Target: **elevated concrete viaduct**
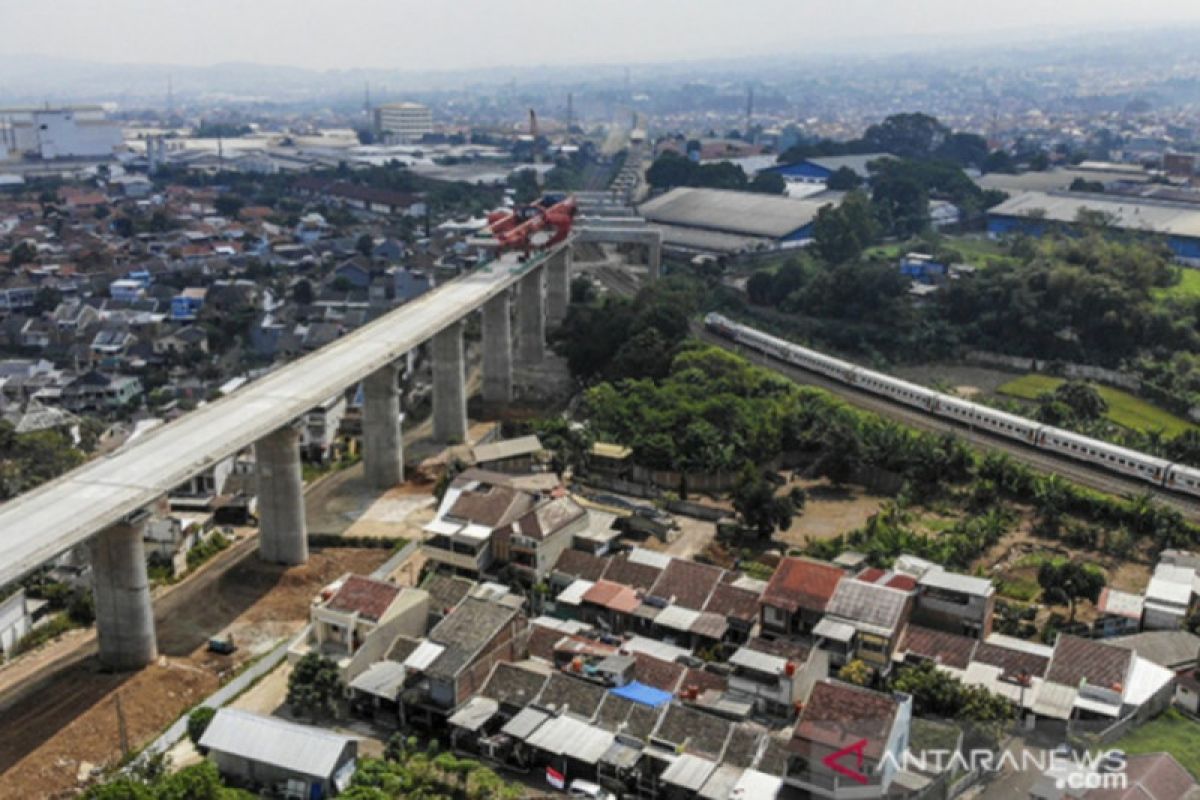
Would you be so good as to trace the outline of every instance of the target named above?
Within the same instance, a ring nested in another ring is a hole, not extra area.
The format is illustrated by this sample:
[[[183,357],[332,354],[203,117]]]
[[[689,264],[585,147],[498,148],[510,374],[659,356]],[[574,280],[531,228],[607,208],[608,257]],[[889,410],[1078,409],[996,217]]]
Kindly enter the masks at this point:
[[[100,659],[110,669],[133,669],[151,662],[157,654],[143,540],[148,506],[192,476],[252,444],[256,455],[261,558],[286,565],[306,562],[308,549],[297,432],[293,424],[302,414],[337,393],[364,380],[364,468],[369,485],[382,490],[403,480],[397,363],[425,341],[432,342],[434,436],[444,442],[464,441],[467,429],[465,370],[462,333],[466,316],[483,309],[483,392],[486,401],[502,404],[512,400],[514,355],[509,294],[514,288],[517,295],[518,361],[531,366],[544,356],[546,319],[555,325],[567,312],[573,239],[525,259],[511,253],[447,283],[317,351],[280,368],[220,400],[202,406],[116,452],[94,460],[0,506],[0,585],[8,584],[79,543],[91,541]],[[590,241],[623,241],[623,229],[607,227],[580,234]],[[652,239],[639,230],[633,239],[650,247],[656,275],[662,236]]]

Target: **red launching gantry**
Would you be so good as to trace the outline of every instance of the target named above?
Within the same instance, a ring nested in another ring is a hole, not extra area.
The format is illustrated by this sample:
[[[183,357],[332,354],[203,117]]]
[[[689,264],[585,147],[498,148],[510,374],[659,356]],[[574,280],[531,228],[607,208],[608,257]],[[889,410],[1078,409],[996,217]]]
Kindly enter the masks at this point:
[[[527,254],[534,249],[543,249],[554,245],[566,239],[570,232],[577,209],[574,196],[546,195],[533,203],[519,207],[514,210],[497,210],[488,215],[488,229],[496,240],[498,252],[520,250]]]

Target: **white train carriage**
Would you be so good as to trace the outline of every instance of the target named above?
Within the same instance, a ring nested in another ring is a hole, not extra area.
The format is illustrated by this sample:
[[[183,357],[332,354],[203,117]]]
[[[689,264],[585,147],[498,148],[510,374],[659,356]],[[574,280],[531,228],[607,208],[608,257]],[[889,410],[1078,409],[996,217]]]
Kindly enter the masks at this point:
[[[1037,442],[1042,449],[1063,454],[1086,462],[1093,463],[1119,473],[1158,485],[1162,484],[1172,464],[1165,460],[1050,426],[1044,426]]]
[[[1187,465],[1175,463],[1170,466],[1163,484],[1166,488],[1195,496],[1200,496],[1200,469],[1195,468]]]
[[[855,386],[891,398],[899,402],[928,411],[932,409],[937,399],[938,393],[924,387],[869,370],[858,368],[852,372],[851,383]]]
[[[792,344],[790,348],[790,362],[805,369],[833,378],[840,381],[849,382],[853,372],[857,368],[853,364],[831,357],[819,352],[798,345]]]
[[[938,415],[971,427],[1031,444],[1036,444],[1039,433],[1043,425],[1023,417],[951,396],[939,393],[934,411]]]

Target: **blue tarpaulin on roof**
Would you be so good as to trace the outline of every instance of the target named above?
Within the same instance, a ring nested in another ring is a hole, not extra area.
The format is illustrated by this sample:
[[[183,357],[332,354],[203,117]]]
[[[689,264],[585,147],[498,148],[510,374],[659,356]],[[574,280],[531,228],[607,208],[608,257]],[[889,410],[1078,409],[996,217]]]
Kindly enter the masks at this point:
[[[672,697],[671,693],[634,681],[625,685],[610,690],[611,693],[634,702],[655,708],[669,702]]]

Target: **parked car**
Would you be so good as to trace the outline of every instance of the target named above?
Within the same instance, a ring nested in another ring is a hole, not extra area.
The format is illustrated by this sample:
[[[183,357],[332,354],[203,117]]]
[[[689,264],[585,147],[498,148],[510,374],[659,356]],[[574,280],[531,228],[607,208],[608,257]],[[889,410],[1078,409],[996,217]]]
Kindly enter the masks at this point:
[[[592,782],[580,779],[572,780],[567,792],[571,797],[578,798],[585,798],[588,800],[616,800],[615,794]]]

